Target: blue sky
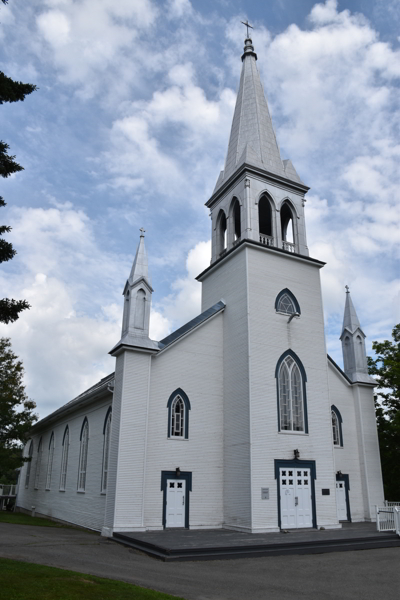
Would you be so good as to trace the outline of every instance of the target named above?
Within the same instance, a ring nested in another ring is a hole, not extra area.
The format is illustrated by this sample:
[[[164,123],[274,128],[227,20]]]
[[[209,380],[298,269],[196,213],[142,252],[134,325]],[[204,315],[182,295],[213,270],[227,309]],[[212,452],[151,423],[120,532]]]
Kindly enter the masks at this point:
[[[210,261],[210,221],[205,206],[223,166],[240,73],[244,31],[240,21],[247,18],[254,26],[253,39],[282,157],[291,159],[303,180],[311,189],[307,196],[306,225],[311,256],[327,262],[322,278],[328,352],[341,364],[339,338],[344,304],[344,284],[348,284],[368,341],[388,338],[399,317],[398,221],[399,159],[400,1],[272,0],[268,3],[237,0],[45,0],[26,3],[10,0],[8,7],[0,6],[1,69],[12,78],[35,84],[40,88],[22,103],[1,106],[2,136],[26,170],[3,181],[1,194],[8,203],[0,221],[13,226],[10,238],[19,254],[0,268],[0,284],[4,296],[28,299],[32,306],[15,324],[0,327],[0,334],[12,337],[13,348],[24,362],[27,393],[36,400],[41,418],[113,370],[113,359],[106,354],[119,338],[122,312],[122,292],[139,239],[139,228],[144,225],[153,284],[152,337],[159,339],[200,312],[200,285],[193,279]]]

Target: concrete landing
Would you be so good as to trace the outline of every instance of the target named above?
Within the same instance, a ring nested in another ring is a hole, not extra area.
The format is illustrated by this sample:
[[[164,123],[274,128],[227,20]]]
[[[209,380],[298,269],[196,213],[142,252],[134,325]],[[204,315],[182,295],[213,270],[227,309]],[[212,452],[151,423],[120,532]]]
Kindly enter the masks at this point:
[[[389,532],[383,533],[377,532],[375,523],[344,523],[342,529],[328,530],[292,530],[288,533],[275,533],[253,534],[222,529],[206,530],[196,530],[176,529],[148,532],[116,533],[112,536],[114,540],[146,553],[151,556],[166,561],[208,560],[291,554],[306,554],[368,549],[400,546],[400,538],[394,533]]]

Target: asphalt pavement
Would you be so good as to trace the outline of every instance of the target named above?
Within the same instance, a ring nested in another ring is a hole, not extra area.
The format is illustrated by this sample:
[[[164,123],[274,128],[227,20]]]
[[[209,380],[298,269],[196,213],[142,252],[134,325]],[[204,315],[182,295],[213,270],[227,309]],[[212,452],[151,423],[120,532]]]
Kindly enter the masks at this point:
[[[371,550],[339,552],[314,555],[298,555],[243,559],[165,563],[91,533],[82,530],[19,525],[0,523],[0,556],[13,559],[52,566],[123,581],[179,596],[189,600],[400,600],[400,548],[387,548]]]

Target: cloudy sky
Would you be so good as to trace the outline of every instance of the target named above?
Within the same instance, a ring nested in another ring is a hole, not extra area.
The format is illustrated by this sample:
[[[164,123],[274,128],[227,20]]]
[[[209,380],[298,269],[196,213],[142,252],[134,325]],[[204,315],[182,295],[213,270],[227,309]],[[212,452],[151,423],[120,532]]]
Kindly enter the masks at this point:
[[[114,370],[113,359],[106,354],[119,338],[122,312],[122,292],[138,244],[140,226],[144,226],[154,289],[151,336],[158,340],[200,312],[200,285],[193,278],[210,263],[210,221],[205,206],[223,166],[240,73],[245,29],[239,21],[247,19],[255,26],[253,37],[261,73],[283,158],[290,158],[304,181],[311,187],[306,206],[307,233],[311,256],[327,262],[322,277],[328,351],[342,365],[339,337],[345,296],[344,285],[348,284],[368,341],[389,338],[394,323],[399,322],[398,215],[400,177],[399,162],[400,0],[328,0],[322,4],[307,0],[117,0],[10,0],[7,7],[0,5],[1,69],[12,78],[36,84],[40,88],[22,103],[1,106],[1,136],[26,170],[1,182],[1,192],[8,204],[0,219],[14,228],[8,238],[19,252],[13,260],[0,266],[1,296],[27,299],[33,306],[14,324],[0,327],[0,334],[11,336],[14,350],[24,362],[27,394],[36,401],[41,418]]]

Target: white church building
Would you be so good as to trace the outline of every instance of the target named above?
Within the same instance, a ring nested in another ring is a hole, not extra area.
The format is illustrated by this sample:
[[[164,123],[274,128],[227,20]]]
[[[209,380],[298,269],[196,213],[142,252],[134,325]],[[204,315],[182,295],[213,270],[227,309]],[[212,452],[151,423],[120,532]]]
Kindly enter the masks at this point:
[[[24,454],[33,458],[21,468],[17,506],[24,509],[90,528],[109,536],[116,532],[129,532],[175,528],[224,528],[248,532],[273,532],[288,528],[340,528],[342,521],[369,521],[375,518],[375,505],[383,505],[383,489],[373,395],[375,381],[368,376],[364,334],[347,290],[342,333],[344,371],[327,355],[320,278],[324,263],[308,254],[305,223],[305,196],[309,188],[303,183],[290,160],[282,160],[256,63],[257,57],[250,38],[245,40],[242,71],[225,165],[207,205],[212,221],[212,256],[210,266],[197,277],[202,286],[202,314],[159,342],[148,338],[152,289],[143,232],[125,289],[121,339],[110,352],[116,358],[115,372],[34,425]]]

